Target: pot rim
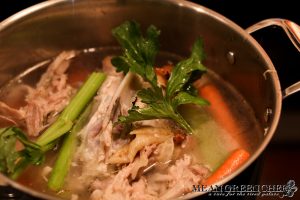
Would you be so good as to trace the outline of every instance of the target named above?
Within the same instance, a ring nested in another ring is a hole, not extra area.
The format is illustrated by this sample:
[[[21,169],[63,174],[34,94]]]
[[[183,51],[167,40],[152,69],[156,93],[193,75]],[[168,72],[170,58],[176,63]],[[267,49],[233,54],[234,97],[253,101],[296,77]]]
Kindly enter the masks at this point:
[[[264,137],[263,141],[257,149],[251,156],[249,160],[240,167],[234,172],[220,181],[216,182],[213,187],[225,184],[237,176],[243,171],[258,158],[258,157],[264,150],[269,143],[274,134],[278,124],[281,112],[282,100],[282,95],[280,83],[276,70],[272,62],[267,54],[257,41],[248,33],[242,28],[232,21],[224,16],[212,10],[201,5],[183,0],[164,0],[164,2],[178,6],[187,8],[196,11],[196,12],[212,16],[216,19],[237,32],[246,40],[247,40],[256,48],[268,65],[267,67],[274,73],[270,73],[270,77],[273,83],[275,91],[275,102],[274,113],[271,125],[268,129]],[[33,13],[61,3],[77,3],[69,0],[53,0],[39,3],[18,12],[7,18],[0,23],[0,32],[17,22],[21,19]],[[45,199],[60,199],[60,198],[49,195],[45,193],[39,192],[33,189],[23,185],[17,182],[12,180],[1,173],[0,174],[0,179],[4,180],[6,184],[33,196]],[[193,198],[202,195],[208,192],[193,192],[179,198],[184,199]],[[159,2],[159,0],[145,0],[151,2]],[[112,2],[118,2],[118,0],[112,0]]]

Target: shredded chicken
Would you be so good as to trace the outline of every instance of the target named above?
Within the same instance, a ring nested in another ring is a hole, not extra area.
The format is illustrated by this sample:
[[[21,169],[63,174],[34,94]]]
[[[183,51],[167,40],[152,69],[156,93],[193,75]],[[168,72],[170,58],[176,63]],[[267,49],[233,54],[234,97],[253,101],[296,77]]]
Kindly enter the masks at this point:
[[[146,146],[153,144],[158,144],[162,143],[171,138],[172,138],[173,135],[170,129],[154,127],[143,127],[138,129],[136,129],[129,133],[132,135],[136,135],[136,137],[131,141],[129,145],[127,145],[122,148],[109,158],[109,163],[114,164],[129,163],[133,161],[137,153]]]
[[[54,60],[49,66],[46,72],[42,76],[37,84],[36,88],[26,87],[22,87],[22,90],[26,89],[26,93],[28,93],[26,97],[26,102],[27,104],[19,109],[15,109],[10,107],[4,103],[0,101],[0,118],[10,121],[15,125],[26,128],[28,136],[38,136],[41,131],[50,123],[53,122],[57,115],[68,103],[71,97],[75,90],[67,83],[67,77],[66,70],[68,69],[70,62],[70,58],[75,56],[75,51],[69,51],[67,52],[63,52],[57,56]]]
[[[209,170],[205,166],[197,164],[192,164],[192,160],[190,156],[185,154],[182,158],[176,161],[175,165],[169,167],[167,174],[163,174],[157,173],[152,175],[149,181],[151,181],[151,186],[153,190],[157,191],[160,195],[159,199],[173,199],[183,194],[188,193],[192,191],[192,185],[198,184],[209,174]]]
[[[138,180],[134,181],[138,170],[142,169],[149,164],[149,155],[153,152],[157,145],[150,145],[141,150],[140,155],[131,163],[122,169],[114,176],[101,181],[97,180],[92,184],[94,190],[91,196],[91,200],[114,200],[147,199],[145,200],[152,199],[172,199],[192,191],[192,186],[201,182],[209,174],[209,170],[205,166],[198,164],[193,164],[190,156],[185,155],[180,159],[175,162],[175,164],[169,167],[166,173],[156,172],[153,174],[141,176]]]
[[[21,110],[19,110],[12,108],[6,104],[2,102],[0,102],[0,118],[4,121],[6,121],[12,123],[14,125],[24,125],[25,123],[24,119],[25,117],[25,112]]]
[[[94,101],[94,111],[89,121],[85,127],[78,134],[81,139],[81,144],[77,151],[77,155],[75,159],[79,162],[84,164],[82,170],[81,176],[79,178],[84,184],[88,185],[91,181],[97,177],[106,177],[109,175],[108,171],[108,167],[106,162],[109,156],[115,151],[114,147],[119,147],[120,144],[124,144],[118,141],[114,142],[112,140],[112,132],[113,124],[116,119],[115,115],[118,115],[116,110],[118,101],[118,94],[122,86],[123,74],[114,72],[114,67],[107,62],[103,62],[104,66],[103,67],[105,71],[109,74],[99,90],[98,91]]]
[[[75,53],[73,50],[68,52],[63,52],[57,56],[55,60],[50,64],[46,72],[42,76],[35,89],[30,92],[26,99],[28,105],[21,109],[26,113],[25,120],[26,122],[28,135],[33,136],[37,136],[45,127],[48,123],[53,121],[57,114],[63,110],[63,109],[68,103],[73,93],[74,93],[74,89],[67,83],[67,77],[66,70],[68,69],[70,62],[70,58],[74,57]]]
[[[45,166],[42,170],[42,176],[45,181],[48,182],[48,177],[52,170],[52,167],[51,167],[47,165],[48,166]]]
[[[155,199],[155,197],[148,193],[150,192],[145,192],[146,186],[145,179],[141,179],[137,182],[131,184],[130,181],[135,178],[139,169],[146,166],[148,163],[148,158],[150,154],[155,150],[156,145],[151,145],[146,147],[140,152],[140,156],[131,163],[119,171],[113,178],[108,178],[110,179],[105,181],[111,183],[104,188],[103,185],[99,185],[100,187],[93,192],[91,196],[91,199],[97,200],[101,199],[106,200],[120,200],[141,199]],[[139,191],[142,196],[138,195],[137,191]],[[140,191],[141,187],[145,191]]]
[[[130,198],[134,200],[153,200],[157,199],[157,193],[154,191],[149,187],[148,188],[148,183],[146,178],[143,177],[139,179],[139,181],[133,183],[132,186],[132,194]]]
[[[88,184],[90,179],[99,176],[107,176],[107,165],[104,163],[105,159],[105,147],[111,143],[111,133],[112,125],[110,121],[110,116],[113,102],[114,93],[119,85],[121,81],[122,77],[116,76],[108,76],[102,85],[96,97],[97,109],[93,114],[86,126],[78,133],[81,139],[81,144],[77,151],[76,158],[78,161],[84,163],[80,179]],[[100,134],[100,132],[103,133],[105,134]]]

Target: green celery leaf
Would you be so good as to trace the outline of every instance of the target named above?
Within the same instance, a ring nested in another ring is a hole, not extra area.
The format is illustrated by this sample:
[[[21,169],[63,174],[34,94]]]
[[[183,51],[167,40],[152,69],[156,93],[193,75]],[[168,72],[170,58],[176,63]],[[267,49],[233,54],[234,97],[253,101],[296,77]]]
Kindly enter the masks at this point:
[[[146,104],[144,108],[140,108],[134,105],[128,112],[128,115],[119,117],[119,122],[124,123],[130,123],[141,120],[160,119],[172,119],[180,126],[190,133],[192,132],[190,125],[185,121],[176,108],[182,104],[191,103],[201,105],[208,105],[207,101],[198,97],[198,95],[195,89],[192,85],[193,82],[206,71],[205,66],[201,63],[204,58],[204,56],[202,40],[198,39],[193,46],[191,54],[189,58],[178,63],[174,68],[168,81],[165,92],[157,83],[157,77],[154,70],[155,57],[157,54],[159,45],[158,42],[158,37],[161,32],[151,25],[147,30],[146,38],[143,37],[138,24],[132,21],[128,21],[113,30],[113,34],[123,48],[124,52],[122,56],[115,57],[112,59],[112,63],[117,69],[117,71],[122,71],[126,73],[130,71],[139,75],[146,81],[150,83],[150,87],[141,89],[137,94],[141,101]]]
[[[134,106],[128,111],[128,115],[119,117],[119,122],[124,123],[131,123],[137,121],[143,120],[158,119],[170,119],[174,120],[177,124],[190,133],[192,132],[192,130],[190,126],[182,117],[172,105],[172,104],[166,101],[167,100],[163,100],[159,103],[156,103],[148,104],[148,106],[144,108],[140,108],[136,106]]]
[[[180,92],[174,97],[173,102],[174,107],[178,107],[179,105],[186,104],[194,104],[202,106],[207,105],[209,105],[209,102],[206,100],[202,98],[198,97],[196,97],[186,92]]]
[[[141,76],[154,87],[157,87],[157,80],[156,75],[153,68],[155,60],[155,57],[158,51],[159,46],[158,37],[160,33],[155,26],[150,26],[147,30],[146,38],[143,37],[141,33],[139,24],[133,21],[126,21],[120,26],[115,28],[112,32],[113,34],[124,49],[124,53],[123,56],[114,57],[112,60],[112,64],[116,67],[118,71],[122,71],[126,73],[129,71],[139,74]]]
[[[111,59],[111,63],[116,67],[116,71],[118,72],[122,72],[122,70],[125,74],[126,73],[128,72],[130,67],[130,63],[127,63],[126,57],[125,59],[123,56],[118,56],[120,57],[114,57]]]
[[[141,98],[143,103],[149,104],[154,103],[162,103],[162,102],[164,99],[163,94],[161,88],[157,88],[157,90],[153,90],[152,88],[146,88],[146,89],[144,88],[139,91],[137,95]],[[159,90],[161,91],[158,91]]]
[[[123,116],[119,117],[119,121],[123,123],[130,123],[141,120],[145,120],[161,118],[170,118],[170,114],[171,116],[173,112],[174,113],[173,109],[170,105],[165,102],[161,102],[163,103],[154,103],[144,108],[140,108],[135,106],[130,109],[127,116]]]
[[[15,167],[15,162],[18,158],[19,156],[18,152],[15,151],[16,140],[15,133],[11,130],[6,128],[2,128],[0,134],[0,171],[4,173],[11,173],[14,171]]]
[[[41,149],[40,146],[30,141],[21,130],[15,127],[1,129],[0,134],[0,168],[1,172],[9,175],[14,173],[23,159],[27,160],[32,164],[37,165],[41,164],[44,160],[44,153]],[[23,144],[24,148],[17,152],[16,145],[17,141]]]
[[[189,58],[178,63],[173,69],[170,77],[167,84],[166,92],[168,97],[171,98],[177,94],[179,92],[186,88],[186,83],[188,83],[192,77],[192,73],[198,71],[203,72],[207,71],[206,70],[205,66],[201,63],[204,57],[202,40],[201,39],[197,39],[193,46],[192,51],[190,58]]]

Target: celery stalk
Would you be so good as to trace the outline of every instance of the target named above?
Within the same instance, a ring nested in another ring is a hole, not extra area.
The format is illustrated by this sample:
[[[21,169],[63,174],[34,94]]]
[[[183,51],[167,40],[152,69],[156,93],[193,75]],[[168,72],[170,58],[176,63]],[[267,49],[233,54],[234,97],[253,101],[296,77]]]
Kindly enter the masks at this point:
[[[80,89],[76,95],[71,101],[58,118],[37,140],[36,143],[41,146],[44,146],[60,137],[69,131],[70,131],[73,125],[74,121],[80,114],[96,93],[98,89],[105,79],[105,74],[97,72],[93,72],[90,76]]]
[[[106,78],[105,74],[98,72],[93,72],[90,76],[85,82],[71,101],[58,118],[37,140],[35,144],[39,145],[42,151],[46,152],[53,148],[53,147],[61,136],[67,133],[72,129],[74,122],[86,107],[92,99],[103,82]],[[27,159],[23,157],[16,170],[10,177],[16,180],[20,175],[31,162]]]
[[[83,127],[86,123],[92,107],[91,103],[80,116],[69,134],[65,136],[64,140],[57,159],[54,166],[52,171],[48,182],[48,186],[51,190],[55,191],[59,191],[63,187],[65,179],[66,176],[70,168],[72,159],[74,154],[77,143],[77,134]]]

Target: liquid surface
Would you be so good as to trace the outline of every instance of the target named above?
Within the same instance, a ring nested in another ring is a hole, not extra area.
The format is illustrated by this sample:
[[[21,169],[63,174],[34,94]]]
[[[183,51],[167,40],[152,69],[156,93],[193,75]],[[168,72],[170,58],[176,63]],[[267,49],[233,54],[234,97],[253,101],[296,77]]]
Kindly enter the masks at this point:
[[[242,147],[252,154],[261,142],[263,136],[262,131],[255,118],[252,110],[245,100],[238,93],[235,89],[212,72],[210,70],[203,78],[203,83],[209,82],[215,85],[219,90],[226,103],[230,109],[239,128],[240,132],[238,133],[244,141],[242,145],[225,129],[214,119],[207,107],[200,107],[192,105],[181,106],[180,111],[184,117],[191,125],[195,133],[191,136],[193,143],[190,148],[186,148],[185,153],[192,155],[196,161],[204,164],[212,171],[219,167],[222,162],[226,159],[230,152],[237,148]],[[72,60],[70,68],[68,70],[68,81],[73,87],[78,87],[91,72],[96,70],[101,71],[101,64],[104,57],[117,54],[120,50],[113,48],[105,48],[101,49],[93,49],[85,50],[77,54]],[[14,79],[0,90],[0,100],[15,108],[19,108],[25,104],[26,92],[19,92],[23,84],[34,86],[38,81],[41,75],[47,67],[50,61],[44,61],[34,66]],[[35,190],[51,194],[56,194],[47,189],[47,179],[41,175],[45,172],[47,166],[53,166],[56,156],[56,150],[48,153],[46,162],[41,166],[30,166],[17,181]],[[182,57],[167,53],[160,53],[157,65],[159,66],[169,62],[177,63]],[[69,176],[70,183],[76,181],[76,167],[73,167]],[[65,190],[60,192],[58,195],[64,198],[70,198],[73,192]],[[87,199],[89,195],[89,191],[79,193],[79,199]],[[5,124],[0,123],[1,126],[5,126]],[[14,93],[13,91],[19,91]]]

